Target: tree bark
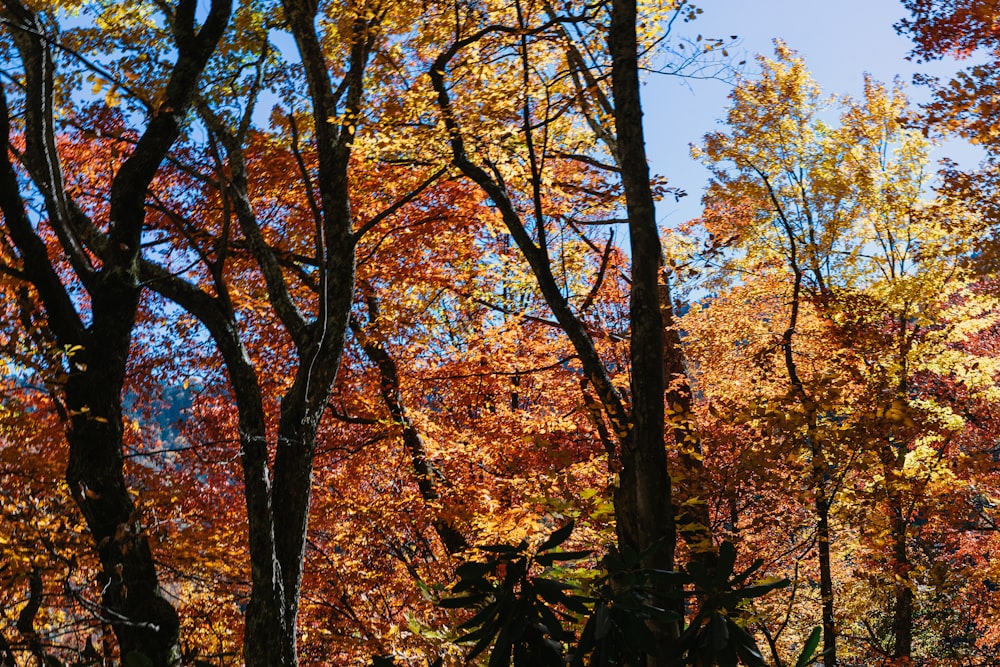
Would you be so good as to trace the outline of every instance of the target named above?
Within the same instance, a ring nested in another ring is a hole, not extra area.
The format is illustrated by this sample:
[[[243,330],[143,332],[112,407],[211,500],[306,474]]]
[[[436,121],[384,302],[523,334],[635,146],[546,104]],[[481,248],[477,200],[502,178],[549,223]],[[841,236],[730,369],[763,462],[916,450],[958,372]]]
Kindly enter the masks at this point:
[[[275,464],[274,510],[283,520],[275,525],[276,543],[285,586],[285,616],[290,628],[296,627],[305,550],[316,432],[340,366],[355,288],[355,237],[350,202],[348,176],[353,143],[365,89],[364,74],[370,52],[375,18],[354,17],[344,84],[346,91],[342,114],[338,112],[338,97],[331,83],[328,64],[314,23],[318,5],[308,0],[282,0],[286,16],[301,57],[311,99],[319,165],[320,225],[323,229],[318,240],[320,270],[318,314],[296,346],[300,364],[292,386],[282,399]],[[340,124],[330,121],[342,115]]]
[[[619,165],[626,198],[632,256],[632,288],[630,301],[632,393],[632,432],[622,447],[621,459],[622,473],[616,507],[619,541],[640,551],[656,546],[647,559],[647,568],[673,570],[676,535],[671,500],[671,481],[668,473],[664,437],[664,324],[661,316],[659,286],[661,250],[645,150],[638,66],[637,13],[635,0],[612,0],[608,41],[612,62],[612,85]],[[666,664],[679,629],[676,623],[654,628],[660,647],[660,659],[654,664]],[[662,594],[669,595],[675,591],[663,590]]]
[[[155,563],[124,480],[122,391],[141,291],[139,276],[140,240],[144,229],[146,193],[166,154],[175,141],[199,79],[229,20],[230,0],[214,0],[202,28],[195,30],[196,0],[180,0],[172,20],[178,55],[160,103],[132,152],[119,169],[111,185],[107,245],[88,249],[103,259],[97,269],[82,248],[89,222],[66,194],[54,133],[54,65],[45,24],[16,0],[8,0],[2,9],[25,70],[25,170],[43,195],[47,220],[90,299],[90,317],[82,317],[27,216],[6,145],[0,172],[0,201],[7,233],[20,254],[26,280],[35,287],[56,341],[66,352],[70,372],[63,387],[69,419],[65,426],[70,450],[66,473],[67,484],[88,525],[101,563],[102,614],[115,631],[122,655],[141,654],[156,667],[179,665],[178,620],[175,610],[160,594]],[[2,100],[2,126],[7,146],[11,130],[6,101]]]
[[[909,658],[912,652],[913,632],[914,596],[910,581],[911,569],[907,543],[909,528],[909,523],[903,489],[906,485],[905,476],[903,472],[908,448],[906,439],[900,438],[896,443],[890,432],[888,439],[894,446],[886,448],[886,477],[892,544],[891,572],[893,579],[893,595],[894,599],[892,627],[893,639],[892,657],[896,659]],[[906,364],[907,345],[901,332],[901,359],[904,376],[899,384],[898,395],[903,401],[907,393]],[[902,333],[906,331],[906,322],[901,317],[899,325]]]
[[[908,522],[904,514],[904,509],[901,502],[891,507],[893,527],[893,572],[895,576],[894,587],[893,632],[894,637],[893,658],[900,659],[910,657],[912,651],[913,633],[914,598],[910,580],[910,563],[907,550],[907,542]]]
[[[834,597],[830,547],[831,543],[831,535],[829,521],[829,502],[822,491],[818,489],[815,504],[817,519],[818,561],[820,576],[821,613],[823,632],[823,643],[824,651],[823,655],[824,667],[836,667],[837,663],[836,641],[837,635],[836,631]]]

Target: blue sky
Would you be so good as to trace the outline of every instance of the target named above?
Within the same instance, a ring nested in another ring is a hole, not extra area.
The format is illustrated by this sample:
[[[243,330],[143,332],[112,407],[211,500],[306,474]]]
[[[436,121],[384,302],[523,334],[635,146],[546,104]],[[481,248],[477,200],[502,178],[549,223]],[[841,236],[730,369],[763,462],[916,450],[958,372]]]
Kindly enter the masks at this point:
[[[919,65],[904,59],[912,46],[908,38],[897,35],[892,25],[907,14],[899,0],[693,0],[704,12],[696,21],[674,29],[678,36],[726,37],[738,34],[740,47],[729,51],[738,61],[745,55],[748,75],[752,75],[755,53],[773,54],[772,40],[779,37],[802,55],[824,93],[861,95],[864,72],[886,82],[898,76],[909,85],[915,72],[922,71],[945,76],[955,71],[958,65],[950,61]],[[705,168],[689,158],[689,145],[717,127],[717,120],[724,117],[730,85],[716,80],[688,81],[668,76],[650,74],[646,79],[643,94],[648,150],[652,171],[667,177],[670,185],[685,189],[689,195],[676,205],[672,199],[659,204],[660,222],[669,226],[699,215],[699,199],[709,176]],[[935,151],[934,160],[948,155],[967,167],[975,165],[977,152],[962,143],[950,142]],[[926,89],[908,85],[909,96],[917,102],[928,98]]]

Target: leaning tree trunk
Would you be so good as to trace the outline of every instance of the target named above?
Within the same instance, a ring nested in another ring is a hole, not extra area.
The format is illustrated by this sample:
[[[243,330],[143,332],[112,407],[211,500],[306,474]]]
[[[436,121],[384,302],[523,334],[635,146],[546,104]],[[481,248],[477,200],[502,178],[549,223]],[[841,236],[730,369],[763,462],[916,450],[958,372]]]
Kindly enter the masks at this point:
[[[388,350],[383,336],[378,331],[378,321],[372,321],[366,329],[357,318],[352,318],[350,327],[366,356],[378,368],[380,393],[394,425],[401,430],[401,440],[409,456],[421,498],[431,507],[434,514],[431,524],[448,553],[454,555],[468,548],[468,542],[453,521],[440,516],[438,507],[441,499],[437,483],[440,473],[428,458],[424,439],[420,431],[409,415],[403,397],[398,368],[395,360]],[[369,304],[369,317],[378,320],[373,314],[378,312],[376,297],[368,286],[366,298]]]

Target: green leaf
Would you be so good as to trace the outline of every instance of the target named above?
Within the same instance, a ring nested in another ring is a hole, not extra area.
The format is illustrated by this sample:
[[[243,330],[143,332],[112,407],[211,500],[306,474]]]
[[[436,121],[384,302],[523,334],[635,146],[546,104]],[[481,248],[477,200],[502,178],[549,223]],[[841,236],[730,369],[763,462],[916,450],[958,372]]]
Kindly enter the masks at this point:
[[[763,566],[763,559],[757,559],[748,568],[738,575],[735,576],[730,584],[734,589],[740,586],[754,573]]]
[[[513,648],[513,643],[508,630],[504,628],[497,637],[496,641],[490,655],[490,658],[488,663],[489,667],[509,667],[511,660],[511,655]]]
[[[583,615],[587,613],[588,609],[586,605],[587,602],[592,602],[592,599],[579,595],[567,595],[562,602],[563,606],[571,612]]]
[[[463,630],[482,626],[485,628],[489,627],[486,621],[499,613],[500,605],[498,601],[486,606],[480,610],[470,619],[458,626],[458,630]]]
[[[728,618],[718,613],[714,613],[711,617],[706,630],[710,633],[710,645],[714,653],[722,653],[725,648],[729,645],[731,640],[730,635]]]
[[[817,626],[812,631],[796,661],[795,667],[806,667],[813,662],[813,657],[820,642],[822,632],[821,627]]]
[[[730,635],[738,656],[743,663],[749,667],[767,667],[760,649],[752,635],[729,618],[728,622]]]
[[[578,589],[574,585],[557,581],[552,579],[538,577],[533,580],[532,584],[543,598],[548,599],[545,595],[556,595],[561,597],[563,591]]]
[[[562,640],[564,637],[565,632],[559,619],[551,609],[541,605],[537,610],[541,624],[535,626],[540,630],[552,638]]]

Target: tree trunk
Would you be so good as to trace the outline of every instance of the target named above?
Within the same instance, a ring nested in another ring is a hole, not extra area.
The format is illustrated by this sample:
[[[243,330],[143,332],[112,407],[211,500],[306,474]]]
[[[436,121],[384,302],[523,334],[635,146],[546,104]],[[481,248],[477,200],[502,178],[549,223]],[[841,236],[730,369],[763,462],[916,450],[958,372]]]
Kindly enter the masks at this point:
[[[914,596],[910,580],[911,567],[908,555],[907,544],[908,524],[902,499],[897,497],[892,500],[890,510],[892,521],[893,555],[891,570],[894,578],[894,603],[892,628],[894,640],[892,657],[896,659],[909,658],[912,652],[913,630]]]
[[[912,651],[914,600],[913,592],[909,585],[909,581],[905,574],[899,574],[905,580],[896,583],[895,600],[893,623],[894,644],[893,653],[893,658],[909,658]],[[905,537],[897,541],[896,552],[896,564],[902,571],[908,569],[908,561],[906,556]]]
[[[616,503],[619,541],[640,551],[657,546],[647,559],[646,566],[657,569],[673,570],[676,537],[664,440],[664,376],[663,321],[661,316],[659,286],[661,251],[645,151],[639,83],[636,26],[637,15],[635,0],[613,0],[608,40],[612,61],[612,84],[619,164],[626,197],[632,255],[632,279],[630,304],[632,392],[632,430],[622,446],[620,487]],[[679,630],[675,622],[653,628],[659,642],[660,658],[655,664],[665,664]],[[662,589],[661,594],[667,596],[675,591]]]
[[[834,599],[830,547],[829,504],[822,491],[818,489],[815,503],[817,515],[818,562],[820,573],[821,610],[823,633],[823,660],[824,667],[836,667],[837,663],[836,640],[836,630],[834,610]]]
[[[216,343],[223,355],[232,386],[238,413],[241,462],[244,480],[244,494],[247,510],[251,583],[251,595],[245,614],[243,653],[246,667],[263,667],[292,664],[296,655],[295,628],[288,626],[284,613],[285,593],[281,567],[276,553],[271,481],[269,468],[266,426],[261,391],[258,380],[240,341],[234,321],[224,330],[230,332],[229,339],[220,341],[216,335]]]
[[[897,659],[909,658],[912,651],[914,603],[914,595],[910,578],[911,570],[907,545],[909,521],[903,489],[907,487],[904,469],[909,448],[907,437],[899,437],[896,442],[892,472],[885,477],[889,485],[890,515],[892,521],[894,594],[893,631],[894,636],[893,657]],[[900,375],[897,390],[897,400],[905,405],[908,401],[908,356],[913,339],[906,334],[910,329],[904,309],[898,319],[898,340]]]
[[[67,195],[55,139],[54,101],[55,65],[46,36],[51,26],[16,0],[6,0],[0,9],[24,68],[25,149],[21,165],[44,199],[46,218],[43,222],[54,234],[90,301],[90,312],[83,316],[79,298],[73,299],[34,225],[28,219],[7,147],[11,130],[6,98],[0,93],[5,148],[0,170],[0,199],[6,231],[23,264],[25,279],[36,289],[55,340],[65,350],[71,370],[64,386],[69,450],[66,481],[92,535],[103,570],[99,581],[103,612],[117,635],[122,657],[138,653],[156,667],[179,665],[178,614],[160,594],[154,560],[124,480],[122,392],[141,291],[139,260],[145,221],[145,200],[151,183],[177,136],[201,74],[229,21],[230,0],[214,0],[200,30],[195,29],[196,0],[179,0],[172,18],[177,57],[161,100],[129,157],[121,165],[110,184],[108,234],[101,237],[92,223]],[[93,236],[101,239],[85,250],[82,243]],[[99,267],[92,256],[100,256]]]
[[[71,416],[66,430],[70,448],[66,481],[94,539],[102,567],[99,587],[102,592],[102,607],[114,630],[123,656],[135,653],[143,655],[158,667],[178,665],[180,658],[178,642],[179,620],[173,607],[161,596],[154,561],[137,512],[124,481],[122,408],[120,399],[130,335],[138,301],[138,288],[124,289],[110,290],[115,299],[102,292],[93,301],[95,335],[87,346],[72,356],[72,364],[87,370],[72,373],[65,384],[66,409]],[[96,326],[114,321],[114,326]]]
[[[620,544],[641,552],[649,551],[645,565],[666,571],[673,568],[675,538],[664,436],[663,328],[659,308],[658,287],[660,248],[641,125],[634,1],[614,4],[610,36],[618,129],[619,155],[629,214],[633,259],[633,291],[631,303],[633,396],[632,411],[627,410],[583,322],[573,310],[553,274],[544,234],[545,221],[538,195],[538,182],[534,186],[536,240],[529,232],[504,183],[470,158],[445,78],[451,59],[479,37],[458,41],[436,58],[428,71],[452,150],[453,163],[485,192],[500,213],[507,228],[530,267],[545,301],[574,347],[588,382],[592,385],[621,450],[617,457],[608,438],[601,437],[609,451],[609,468],[618,468],[619,478],[614,494],[617,528]],[[678,631],[676,624],[654,629],[660,634],[660,653],[667,654]],[[531,123],[526,121],[522,129],[531,153]],[[535,155],[527,156],[528,163],[537,164]],[[664,598],[677,591],[663,589]]]
[[[124,381],[125,368],[139,288],[113,284],[103,291],[93,290],[93,332],[85,332],[53,270],[49,266],[44,246],[31,229],[18,195],[14,173],[9,162],[4,159],[0,199],[9,233],[22,253],[27,275],[41,296],[48,320],[59,343],[71,350],[68,362],[73,368],[63,389],[69,420],[65,429],[70,451],[66,475],[67,484],[86,521],[103,569],[100,582],[102,605],[118,639],[123,656],[136,651],[149,658],[156,667],[175,666],[179,660],[177,615],[169,603],[160,596],[154,561],[124,480],[122,407],[120,397]]]

